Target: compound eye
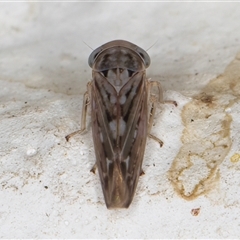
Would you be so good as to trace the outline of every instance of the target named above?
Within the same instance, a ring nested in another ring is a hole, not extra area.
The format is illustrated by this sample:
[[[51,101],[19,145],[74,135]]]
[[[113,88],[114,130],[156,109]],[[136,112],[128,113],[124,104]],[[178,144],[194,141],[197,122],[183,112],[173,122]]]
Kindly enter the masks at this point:
[[[92,67],[94,62],[95,62],[95,60],[98,55],[101,51],[102,50],[100,46],[99,48],[95,49],[90,55],[88,61],[89,66]]]
[[[140,55],[143,60],[145,64],[146,69],[150,64],[150,58],[148,54],[143,49],[139,48],[136,50],[139,55]]]

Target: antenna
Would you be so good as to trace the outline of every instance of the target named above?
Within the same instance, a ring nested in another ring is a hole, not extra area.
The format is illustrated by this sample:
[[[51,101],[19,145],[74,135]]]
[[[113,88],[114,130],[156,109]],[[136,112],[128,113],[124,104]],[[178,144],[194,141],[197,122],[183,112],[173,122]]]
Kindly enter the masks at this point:
[[[89,46],[86,42],[82,40],[83,43],[92,50],[95,50],[93,48]]]
[[[155,44],[152,44],[146,51],[145,49],[146,52],[154,46],[159,40],[158,38],[154,43]]]

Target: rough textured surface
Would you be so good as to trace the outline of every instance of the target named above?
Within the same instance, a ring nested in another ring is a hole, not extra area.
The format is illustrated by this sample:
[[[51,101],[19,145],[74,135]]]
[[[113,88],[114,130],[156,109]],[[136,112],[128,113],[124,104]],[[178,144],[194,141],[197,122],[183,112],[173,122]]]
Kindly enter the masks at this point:
[[[240,211],[239,200],[240,184],[239,122],[240,70],[239,42],[240,38],[240,9],[238,3],[61,3],[0,3],[0,52],[0,199],[0,237],[9,238],[58,238],[124,238],[239,238]],[[162,148],[152,140],[148,140],[143,168],[146,174],[140,179],[135,197],[129,209],[115,210],[106,210],[98,176],[89,172],[95,160],[89,124],[86,134],[76,136],[66,143],[64,136],[80,128],[80,118],[82,103],[82,96],[91,77],[91,71],[86,62],[91,51],[82,41],[95,48],[113,39],[124,39],[132,42],[147,50],[158,38],[158,42],[148,51],[152,61],[147,73],[150,78],[161,81],[166,91],[165,98],[175,100],[179,103],[177,108],[169,104],[162,106],[158,111],[152,132],[165,142]]]

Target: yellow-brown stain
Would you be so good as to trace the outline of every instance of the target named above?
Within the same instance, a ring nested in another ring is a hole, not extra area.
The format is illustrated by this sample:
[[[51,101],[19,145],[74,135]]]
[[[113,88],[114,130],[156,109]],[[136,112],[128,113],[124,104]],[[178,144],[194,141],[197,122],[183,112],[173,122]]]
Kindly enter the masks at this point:
[[[230,136],[230,129],[232,118],[226,110],[240,100],[240,53],[226,68],[225,72],[215,79],[211,80],[207,86],[203,89],[201,93],[193,97],[193,100],[184,106],[182,113],[182,120],[184,128],[181,140],[183,144],[173,162],[169,170],[168,175],[169,179],[173,185],[176,192],[185,199],[191,200],[209,192],[214,188],[220,177],[219,170],[219,166],[228,154],[232,144]],[[231,159],[232,163],[240,159],[240,154],[235,154]]]
[[[237,163],[240,159],[240,154],[236,153],[230,158],[230,161],[233,163]]]

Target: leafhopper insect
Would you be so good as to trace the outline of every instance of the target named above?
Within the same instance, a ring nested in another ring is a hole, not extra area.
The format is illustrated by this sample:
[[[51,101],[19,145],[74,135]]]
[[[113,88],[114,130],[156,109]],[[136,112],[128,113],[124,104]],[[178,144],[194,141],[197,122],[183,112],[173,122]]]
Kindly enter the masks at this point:
[[[163,94],[161,86],[159,82],[150,81],[146,77],[146,69],[150,64],[150,58],[146,51],[132,43],[122,40],[116,40],[107,43],[94,50],[89,57],[88,63],[92,70],[92,81],[88,83],[88,89],[84,96],[81,123],[81,130],[73,133],[66,137],[67,140],[76,133],[83,132],[86,128],[86,116],[90,104],[91,108],[92,134],[94,144],[96,159],[96,163],[92,170],[98,169],[103,192],[107,208],[128,208],[132,201],[137,185],[139,177],[143,172],[142,165],[147,138],[148,136],[156,140],[162,147],[163,141],[150,134],[154,116],[158,102],[163,103]]]

